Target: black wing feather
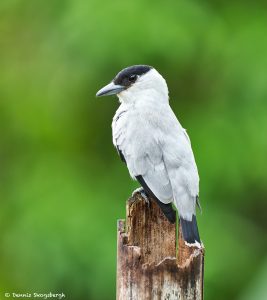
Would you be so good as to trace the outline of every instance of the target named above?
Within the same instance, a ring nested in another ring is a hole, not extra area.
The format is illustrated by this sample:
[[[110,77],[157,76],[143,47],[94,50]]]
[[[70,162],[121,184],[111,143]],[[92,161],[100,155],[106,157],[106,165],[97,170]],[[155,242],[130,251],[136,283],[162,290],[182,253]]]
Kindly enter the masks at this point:
[[[164,214],[171,223],[175,223],[176,219],[176,211],[172,208],[172,204],[171,203],[165,204],[160,201],[154,194],[148,186],[145,181],[141,175],[137,175],[139,176],[136,176],[137,181],[138,181],[145,191],[150,197],[154,199],[161,209]]]
[[[119,148],[118,145],[116,148],[121,160],[125,163],[126,163],[125,157],[124,156],[122,152]]]

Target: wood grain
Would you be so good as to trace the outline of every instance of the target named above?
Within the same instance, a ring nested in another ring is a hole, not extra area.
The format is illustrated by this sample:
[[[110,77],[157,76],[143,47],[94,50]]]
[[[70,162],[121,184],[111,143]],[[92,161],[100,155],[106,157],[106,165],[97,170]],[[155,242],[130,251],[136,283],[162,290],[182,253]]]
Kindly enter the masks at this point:
[[[117,300],[144,300],[165,299],[172,300],[176,299],[187,300],[203,300],[203,292],[204,247],[190,247],[186,245],[181,234],[178,238],[179,251],[177,256],[176,246],[177,244],[176,233],[176,224],[170,224],[161,211],[155,201],[151,199],[149,205],[139,193],[128,200],[126,210],[127,214],[126,221],[119,219],[118,224],[117,257]]]

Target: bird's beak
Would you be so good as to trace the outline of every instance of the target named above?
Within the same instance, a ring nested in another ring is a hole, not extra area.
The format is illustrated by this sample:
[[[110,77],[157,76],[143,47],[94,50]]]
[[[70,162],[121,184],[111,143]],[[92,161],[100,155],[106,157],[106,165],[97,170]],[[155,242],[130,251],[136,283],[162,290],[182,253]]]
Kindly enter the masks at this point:
[[[97,97],[104,96],[112,95],[117,94],[124,90],[125,88],[125,87],[120,85],[116,85],[113,82],[109,83],[109,84],[105,86],[96,93],[96,95]]]

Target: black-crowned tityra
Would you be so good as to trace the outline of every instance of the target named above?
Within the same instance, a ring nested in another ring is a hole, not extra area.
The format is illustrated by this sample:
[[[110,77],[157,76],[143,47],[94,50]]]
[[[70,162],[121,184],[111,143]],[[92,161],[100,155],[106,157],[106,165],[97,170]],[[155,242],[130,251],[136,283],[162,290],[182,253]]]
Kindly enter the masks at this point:
[[[170,222],[175,223],[176,214],[172,207],[172,201],[178,210],[184,240],[189,243],[200,242],[196,218],[196,207],[198,203],[199,185],[199,177],[197,168],[188,135],[177,119],[169,104],[168,88],[165,80],[153,67],[145,65],[136,65],[124,69],[117,74],[113,81],[98,91],[96,96],[117,95],[121,104],[112,121],[113,142],[121,158],[127,165],[131,177],[139,182],[142,187],[139,191],[154,198]]]

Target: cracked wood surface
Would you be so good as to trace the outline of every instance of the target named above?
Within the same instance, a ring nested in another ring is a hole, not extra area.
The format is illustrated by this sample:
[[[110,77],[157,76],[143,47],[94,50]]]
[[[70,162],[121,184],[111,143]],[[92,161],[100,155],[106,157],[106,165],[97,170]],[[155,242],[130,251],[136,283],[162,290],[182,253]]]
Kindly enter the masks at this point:
[[[122,220],[118,220],[117,269],[117,300],[174,300],[178,299],[185,300],[203,300],[203,292],[204,247],[190,247],[185,244],[181,234],[179,234],[178,241],[178,256],[176,249],[177,242],[176,233],[176,224],[170,224],[161,211],[155,201],[151,200],[149,204],[145,202],[141,195],[138,193],[128,200],[126,211],[127,212],[126,221]]]

